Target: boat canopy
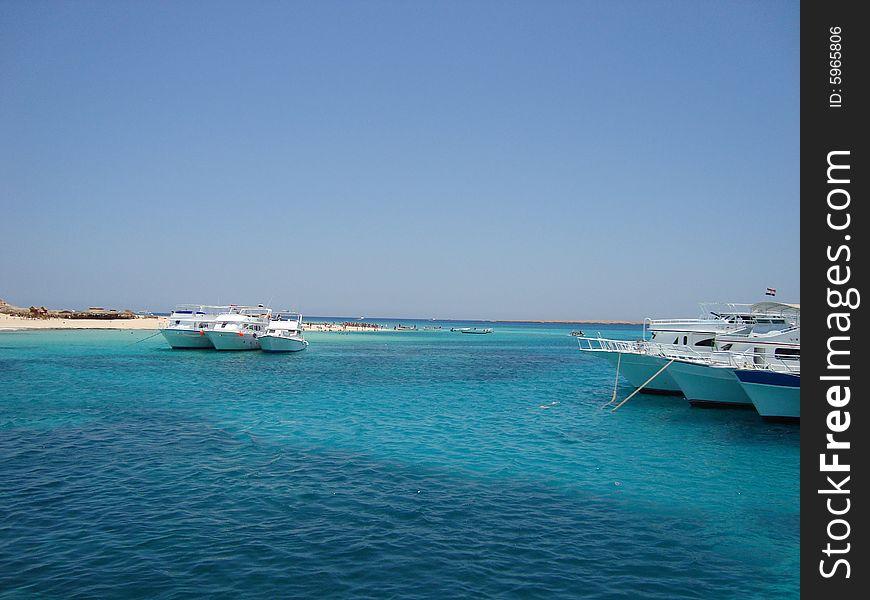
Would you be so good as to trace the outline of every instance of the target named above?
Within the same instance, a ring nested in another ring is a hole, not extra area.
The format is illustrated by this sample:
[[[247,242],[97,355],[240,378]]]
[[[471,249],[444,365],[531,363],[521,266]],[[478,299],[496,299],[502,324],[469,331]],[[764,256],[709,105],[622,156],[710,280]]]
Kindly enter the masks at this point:
[[[752,312],[755,313],[791,314],[800,314],[800,304],[794,303],[786,303],[766,301],[752,304]]]
[[[299,313],[291,311],[280,311],[272,317],[272,319],[269,325],[269,329],[274,330],[296,330],[301,327],[302,315]]]

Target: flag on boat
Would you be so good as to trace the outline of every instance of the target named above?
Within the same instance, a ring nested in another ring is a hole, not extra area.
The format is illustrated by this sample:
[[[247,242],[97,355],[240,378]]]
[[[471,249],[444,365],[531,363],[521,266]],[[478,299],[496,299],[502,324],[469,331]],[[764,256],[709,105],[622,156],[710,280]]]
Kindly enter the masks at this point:
[[[776,294],[776,290],[777,289],[768,287],[766,290],[765,296],[766,295],[771,296],[775,296]]]

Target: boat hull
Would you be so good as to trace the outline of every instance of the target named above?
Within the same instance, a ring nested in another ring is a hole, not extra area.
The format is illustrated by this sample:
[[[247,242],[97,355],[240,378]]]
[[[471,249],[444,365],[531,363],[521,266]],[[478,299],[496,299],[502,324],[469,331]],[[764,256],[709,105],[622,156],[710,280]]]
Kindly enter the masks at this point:
[[[214,347],[208,336],[204,331],[189,329],[172,329],[169,328],[160,330],[166,340],[173,349],[213,349]]]
[[[675,361],[667,370],[679,386],[685,396],[693,406],[710,407],[731,407],[752,408],[752,403],[734,373],[733,369],[725,367],[716,367],[702,364],[680,361]]]
[[[800,376],[796,374],[757,370],[745,370],[739,369],[734,372],[745,391],[760,415],[768,420],[800,421]]]
[[[211,341],[215,349],[220,350],[240,351],[243,350],[255,350],[260,349],[259,339],[252,334],[233,331],[209,331],[205,333]]]
[[[624,353],[613,351],[596,351],[595,355],[600,355],[615,365],[619,364],[619,373],[635,388],[639,387],[663,367],[667,364],[668,360],[659,357],[642,354]],[[668,372],[670,367],[658,375],[643,388],[642,392],[674,395],[682,395],[682,391],[678,384]]]
[[[306,349],[308,342],[303,339],[283,337],[268,335],[264,335],[259,338],[260,347],[263,351],[270,352],[298,352]]]

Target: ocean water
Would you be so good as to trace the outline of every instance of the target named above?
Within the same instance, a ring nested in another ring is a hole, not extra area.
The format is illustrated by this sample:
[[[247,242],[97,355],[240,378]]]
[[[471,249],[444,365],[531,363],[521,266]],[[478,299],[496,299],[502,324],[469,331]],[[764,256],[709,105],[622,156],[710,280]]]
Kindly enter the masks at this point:
[[[763,422],[753,411],[692,409],[681,399],[640,394],[614,414],[600,408],[611,397],[614,372],[609,363],[578,352],[567,325],[486,324],[497,331],[484,337],[443,331],[357,334],[309,333],[310,350],[292,355],[174,351],[150,332],[98,331],[0,332],[0,598],[184,598],[192,596],[270,598],[789,598],[799,594],[799,428]],[[639,327],[581,326],[625,339],[639,336]],[[623,382],[617,392],[621,399],[632,390]]]

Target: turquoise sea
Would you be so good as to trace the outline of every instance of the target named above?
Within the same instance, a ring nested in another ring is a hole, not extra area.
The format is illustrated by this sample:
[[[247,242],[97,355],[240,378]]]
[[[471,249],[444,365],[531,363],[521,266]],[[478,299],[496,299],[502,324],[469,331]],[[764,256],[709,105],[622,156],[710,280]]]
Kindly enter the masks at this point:
[[[140,331],[0,332],[0,598],[236,598],[790,598],[799,594],[799,427],[765,423],[752,411],[692,409],[681,399],[640,394],[614,414],[600,408],[611,397],[614,371],[607,362],[579,353],[569,325],[470,323],[495,328],[494,334],[478,336],[447,332],[307,333],[311,348],[295,355],[170,350],[161,337]],[[640,337],[640,327],[580,326],[585,331],[626,338]],[[622,399],[632,390],[623,383],[617,392]]]

